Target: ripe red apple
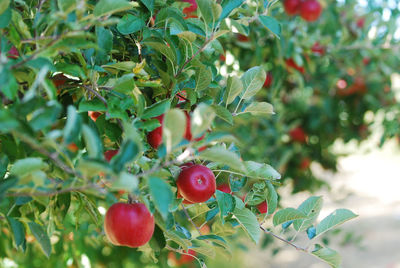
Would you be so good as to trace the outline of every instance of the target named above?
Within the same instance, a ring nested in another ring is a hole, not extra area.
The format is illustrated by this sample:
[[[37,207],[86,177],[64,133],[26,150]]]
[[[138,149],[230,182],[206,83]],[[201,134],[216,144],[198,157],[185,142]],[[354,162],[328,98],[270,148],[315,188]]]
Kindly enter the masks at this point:
[[[217,190],[219,190],[226,193],[231,194],[232,192],[229,184],[222,184],[218,186],[217,185]]]
[[[272,73],[270,72],[268,72],[264,83],[263,86],[263,87],[267,88],[271,86],[273,79]]]
[[[15,59],[19,58],[19,53],[15,46],[12,46],[10,50],[8,51],[7,56],[7,57],[11,59]]]
[[[223,62],[226,62],[226,56],[223,54],[222,53],[219,57],[219,60]]]
[[[190,249],[186,252],[191,255],[183,254],[179,254],[181,255],[178,259],[177,257],[177,253],[175,252],[169,252],[168,256],[168,260],[170,261],[173,266],[181,266],[192,262],[196,259],[192,256],[196,256],[197,253],[194,251]]]
[[[301,0],[284,0],[283,4],[285,12],[289,15],[293,16],[299,13],[300,6],[301,4]]]
[[[289,134],[292,140],[301,143],[305,143],[307,139],[307,136],[304,130],[299,126],[291,130],[290,130]]]
[[[147,134],[147,140],[150,145],[155,149],[156,149],[161,145],[162,141],[162,125],[164,117],[164,114],[161,115],[154,118],[156,119],[160,122],[161,126],[158,127],[152,131]]]
[[[139,247],[147,243],[151,238],[153,234],[155,225],[153,216],[144,204],[140,203],[134,203],[130,204],[124,203],[114,203],[108,210],[105,216],[104,229],[107,237],[113,245],[126,246],[134,248]]]
[[[176,181],[179,193],[187,200],[193,203],[199,203],[207,201],[216,191],[216,182],[215,177],[213,173],[210,169],[205,166],[201,165],[195,165],[190,167],[183,169],[179,175],[177,181]]]
[[[370,63],[370,58],[363,58],[363,60],[362,60],[364,65],[366,66],[367,65]]]
[[[301,169],[299,170],[304,170],[308,169],[311,163],[311,159],[307,157],[305,157],[301,160],[300,164],[299,168]]]
[[[118,153],[118,150],[106,150],[108,151],[104,152],[104,156],[107,161],[110,162],[113,157]]]
[[[320,3],[316,0],[306,0],[302,2],[300,6],[300,14],[303,19],[309,22],[312,22],[317,20],[320,16],[322,12],[322,7]]]
[[[319,44],[319,42],[315,42],[311,49],[311,50],[313,53],[321,55],[321,56],[325,54],[325,47]]]
[[[94,111],[90,111],[89,110],[88,115],[95,123],[97,119],[102,113],[100,112]]]
[[[198,17],[194,14],[196,11],[198,6],[195,0],[182,0],[183,2],[190,3],[191,5],[191,6],[184,8],[182,12],[185,14],[185,19],[192,18],[196,18]]]
[[[298,66],[295,61],[291,58],[290,59],[286,59],[285,62],[288,70],[292,69],[291,68],[295,69],[300,72],[303,73],[305,72],[305,70],[303,66]]]
[[[67,149],[72,152],[74,153],[78,151],[79,150],[78,146],[74,143],[71,143],[67,145]]]
[[[365,23],[365,19],[366,18],[363,17],[359,18],[356,22],[356,26],[361,29],[364,28]]]
[[[261,213],[263,214],[268,212],[268,206],[267,201],[265,201],[263,202],[258,205],[257,204],[257,208],[260,212]]]
[[[241,34],[238,34],[237,37],[238,41],[243,42],[248,42],[250,40],[249,37],[246,36]]]

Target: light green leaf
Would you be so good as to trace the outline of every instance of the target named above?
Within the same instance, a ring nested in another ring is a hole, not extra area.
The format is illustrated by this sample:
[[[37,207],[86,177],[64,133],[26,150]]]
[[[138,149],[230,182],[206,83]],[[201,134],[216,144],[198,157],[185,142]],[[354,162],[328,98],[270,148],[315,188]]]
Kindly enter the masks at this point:
[[[2,0],[0,3],[0,15],[8,8],[10,4],[10,0]]]
[[[168,153],[170,152],[172,147],[180,143],[186,130],[186,117],[183,111],[179,109],[170,109],[165,115],[163,123],[163,132],[162,130],[164,144],[166,145]]]
[[[117,28],[119,32],[125,35],[127,35],[142,30],[145,25],[145,21],[142,20],[142,19],[131,14],[125,14],[117,25]]]
[[[135,76],[131,73],[132,74],[126,74],[117,79],[116,81],[113,89],[118,92],[127,94],[128,93],[132,92],[135,86],[134,77]]]
[[[316,244],[315,247],[314,251],[311,252],[311,255],[312,254],[328,264],[333,268],[339,268],[341,265],[342,260],[340,255],[335,251],[329,248],[325,248],[318,244]]]
[[[245,167],[239,157],[233,152],[227,150],[221,147],[214,147],[206,150],[199,154],[199,159],[215,162],[216,162],[223,165],[228,165],[231,169],[243,172],[245,171]]]
[[[120,190],[127,190],[128,192],[132,192],[136,190],[138,186],[139,182],[138,178],[135,176],[127,172],[123,171],[124,172],[121,172],[116,181],[112,183],[111,189]]]
[[[172,102],[168,99],[161,101],[154,104],[146,108],[141,118],[143,119],[147,119],[155,117],[165,113],[170,107],[171,103]]]
[[[293,223],[294,229],[297,231],[304,231],[310,227],[314,222],[317,218],[322,208],[323,201],[322,197],[318,196],[312,196],[303,202],[298,208],[298,210],[302,212],[306,215],[306,219],[300,220],[295,220]]]
[[[185,39],[189,42],[193,43],[196,39],[197,37],[195,33],[188,31],[183,31],[177,34],[177,36],[181,37],[179,38],[183,38]]]
[[[47,257],[49,258],[52,248],[51,250],[51,245],[50,240],[47,234],[42,227],[38,224],[34,222],[29,222],[28,225],[32,233],[36,239],[39,243],[41,247],[41,248]]]
[[[242,75],[241,80],[243,84],[243,92],[242,90],[241,98],[246,99],[248,99],[255,95],[258,91],[262,88],[266,78],[266,73],[262,67],[257,66],[248,70]]]
[[[274,217],[273,218],[273,222],[274,226],[293,220],[306,218],[306,215],[302,212],[296,209],[292,208],[285,208],[275,213]]]
[[[191,120],[191,132],[194,138],[198,138],[199,137],[210,127],[215,115],[214,109],[211,107],[203,103],[200,103],[193,112]]]
[[[274,187],[271,182],[267,181],[266,181],[268,193],[267,194],[267,198],[266,198],[268,206],[268,215],[271,215],[276,210],[278,202],[278,196],[276,191]]]
[[[102,143],[97,133],[87,125],[83,125],[82,130],[83,136],[89,156],[89,157],[94,158],[100,158],[103,152]]]
[[[252,161],[245,161],[244,164],[247,170],[247,176],[251,177],[258,178],[273,180],[277,180],[281,178],[281,175],[271,166],[267,164],[263,163],[259,163]]]
[[[151,196],[155,205],[164,219],[166,219],[168,215],[169,205],[172,203],[173,199],[173,194],[170,185],[163,180],[155,177],[151,177],[148,181]]]
[[[254,115],[264,115],[275,114],[273,110],[273,106],[269,103],[265,102],[254,102],[245,108],[244,113],[250,113]]]
[[[109,15],[114,13],[130,9],[131,7],[129,1],[125,0],[100,0],[96,5],[94,9],[94,15],[98,17],[101,16]]]
[[[215,194],[216,194],[216,197],[218,205],[220,212],[221,219],[224,224],[224,217],[228,215],[230,213],[235,209],[235,200],[233,196],[231,194],[227,193],[217,190]]]
[[[82,121],[74,106],[73,105],[69,105],[67,109],[67,121],[63,131],[64,140],[65,144],[69,144],[73,141],[78,138],[81,130],[82,122]]]
[[[351,211],[347,209],[338,209],[323,219],[316,227],[316,236],[318,236],[327,231],[337,226],[342,224],[347,221],[352,219],[358,216]]]
[[[231,76],[227,79],[227,83],[225,92],[224,96],[224,100],[227,105],[233,102],[236,97],[240,94],[243,89],[243,85],[241,80],[237,77],[235,76]]]
[[[217,116],[225,121],[231,125],[233,125],[233,117],[229,110],[228,111],[225,107],[217,105],[212,105],[212,107],[214,110]]]
[[[261,236],[261,231],[257,218],[249,209],[245,208],[236,208],[233,212],[234,215],[243,229],[244,229],[253,241],[257,244]]]
[[[280,38],[281,32],[281,24],[274,18],[269,16],[261,15],[259,18],[260,22],[267,28],[278,38]]]
[[[19,176],[23,176],[35,171],[43,169],[47,169],[48,165],[48,164],[43,161],[43,159],[39,158],[35,158],[31,157],[31,158],[20,159],[15,162],[10,171],[11,174]]]
[[[200,12],[201,17],[203,18],[206,23],[207,24],[212,22],[213,20],[213,11],[212,6],[213,2],[210,0],[196,0],[197,6],[198,4],[198,9]]]
[[[166,239],[169,239],[173,241],[182,247],[183,250],[188,250],[188,246],[189,247],[193,244],[187,239],[180,236],[182,235],[178,232],[174,230],[169,230],[164,233]]]
[[[201,91],[207,88],[212,81],[212,74],[210,70],[204,66],[202,66],[196,70],[196,77],[195,75],[196,86],[195,90],[197,91]]]

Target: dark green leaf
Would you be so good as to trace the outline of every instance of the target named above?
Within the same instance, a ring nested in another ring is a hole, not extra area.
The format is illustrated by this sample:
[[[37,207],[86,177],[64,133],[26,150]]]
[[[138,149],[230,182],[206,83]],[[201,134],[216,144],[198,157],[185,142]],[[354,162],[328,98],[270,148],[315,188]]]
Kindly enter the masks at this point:
[[[51,247],[50,240],[47,234],[42,227],[38,224],[34,222],[29,222],[28,225],[32,233],[38,242],[40,244],[41,248],[47,257],[49,258],[51,253]]]
[[[131,14],[125,14],[117,25],[117,28],[119,32],[125,35],[131,34],[141,30],[145,25],[145,23],[142,19]]]
[[[9,223],[14,236],[14,238],[15,244],[17,248],[22,245],[25,241],[25,230],[23,224],[17,220],[13,218],[9,217],[7,217],[7,219]]]
[[[142,119],[147,119],[155,117],[165,113],[168,109],[169,111],[170,105],[171,103],[169,99],[167,99],[156,103],[146,108],[142,116]]]

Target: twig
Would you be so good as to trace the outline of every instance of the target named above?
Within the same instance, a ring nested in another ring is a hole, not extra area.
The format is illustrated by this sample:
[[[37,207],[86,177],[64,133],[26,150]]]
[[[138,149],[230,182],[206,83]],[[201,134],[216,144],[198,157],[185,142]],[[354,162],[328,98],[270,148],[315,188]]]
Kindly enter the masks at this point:
[[[181,204],[182,207],[185,214],[188,219],[198,232],[201,236],[202,234],[199,228],[193,221],[187,211],[183,204]]]
[[[267,234],[268,234],[282,241],[295,248],[296,250],[301,251],[308,253],[307,249],[300,247],[289,241],[275,234],[270,231],[265,229],[265,228],[260,225],[261,230]]]
[[[100,95],[98,91],[94,90],[93,88],[89,86],[84,85],[82,86],[93,94],[100,100],[104,103],[107,108],[107,102],[105,98]]]

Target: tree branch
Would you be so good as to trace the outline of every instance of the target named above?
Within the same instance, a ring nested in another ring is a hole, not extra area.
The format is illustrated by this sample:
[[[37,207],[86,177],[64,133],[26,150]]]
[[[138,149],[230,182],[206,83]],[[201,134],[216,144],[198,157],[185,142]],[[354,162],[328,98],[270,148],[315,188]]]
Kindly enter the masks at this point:
[[[260,225],[261,230],[265,233],[270,235],[287,244],[295,248],[296,250],[301,251],[308,253],[307,249],[300,247],[289,241],[277,235],[266,229]]]

